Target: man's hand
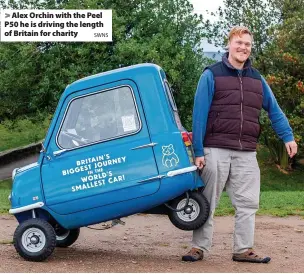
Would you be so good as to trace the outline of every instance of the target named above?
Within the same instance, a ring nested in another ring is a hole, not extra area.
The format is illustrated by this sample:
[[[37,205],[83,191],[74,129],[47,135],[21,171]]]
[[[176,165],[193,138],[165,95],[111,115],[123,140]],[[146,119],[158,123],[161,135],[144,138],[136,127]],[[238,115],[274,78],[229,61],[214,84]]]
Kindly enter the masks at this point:
[[[291,159],[297,152],[297,145],[295,141],[293,141],[285,143],[285,146],[288,154]]]
[[[205,158],[203,156],[201,157],[196,157],[195,160],[195,164],[200,170],[203,169],[206,164],[205,162]]]

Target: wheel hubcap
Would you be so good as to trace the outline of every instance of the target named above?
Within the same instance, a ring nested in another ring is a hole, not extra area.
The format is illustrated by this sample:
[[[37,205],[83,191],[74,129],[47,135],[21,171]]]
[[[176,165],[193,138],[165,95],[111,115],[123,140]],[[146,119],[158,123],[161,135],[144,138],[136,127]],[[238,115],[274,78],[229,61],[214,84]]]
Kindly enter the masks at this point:
[[[195,200],[191,198],[190,197],[188,205],[186,207],[183,211],[177,212],[177,216],[183,221],[187,222],[191,222],[195,220],[199,216],[200,212],[200,207],[196,200]],[[187,199],[184,199],[180,201],[177,206],[177,209],[181,209],[184,207],[185,207]]]
[[[191,214],[193,212],[193,208],[191,206],[187,206],[184,210],[185,213],[187,214]]]
[[[56,232],[56,239],[57,241],[64,240],[69,236],[70,232],[70,230],[65,230],[67,231],[63,231],[60,233],[58,233],[58,236]]]
[[[33,244],[38,244],[39,242],[39,237],[35,235],[33,235],[30,239],[30,243]]]
[[[44,247],[46,243],[46,239],[45,235],[40,229],[36,228],[29,228],[23,233],[21,241],[22,241],[22,244],[25,249],[30,252],[37,252],[41,251]]]

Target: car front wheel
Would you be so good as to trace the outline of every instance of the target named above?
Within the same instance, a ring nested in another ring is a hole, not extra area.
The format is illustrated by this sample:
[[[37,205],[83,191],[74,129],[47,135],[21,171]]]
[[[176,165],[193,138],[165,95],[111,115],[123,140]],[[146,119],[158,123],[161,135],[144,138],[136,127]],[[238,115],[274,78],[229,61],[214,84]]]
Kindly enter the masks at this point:
[[[29,261],[43,261],[49,257],[52,253],[56,245],[56,235],[54,230],[52,226],[46,221],[41,219],[36,218],[34,219],[30,219],[25,221],[20,224],[15,231],[14,236],[14,245],[16,250],[20,256]]]

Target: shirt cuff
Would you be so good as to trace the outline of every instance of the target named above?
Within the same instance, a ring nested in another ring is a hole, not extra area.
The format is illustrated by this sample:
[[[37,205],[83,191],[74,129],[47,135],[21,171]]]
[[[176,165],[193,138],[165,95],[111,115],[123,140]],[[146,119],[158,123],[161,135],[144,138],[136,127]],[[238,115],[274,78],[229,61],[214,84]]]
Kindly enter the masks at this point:
[[[294,136],[291,134],[283,137],[283,142],[286,143],[293,141],[294,141]]]
[[[194,153],[195,157],[203,157],[204,155],[204,151],[202,150],[194,150]]]

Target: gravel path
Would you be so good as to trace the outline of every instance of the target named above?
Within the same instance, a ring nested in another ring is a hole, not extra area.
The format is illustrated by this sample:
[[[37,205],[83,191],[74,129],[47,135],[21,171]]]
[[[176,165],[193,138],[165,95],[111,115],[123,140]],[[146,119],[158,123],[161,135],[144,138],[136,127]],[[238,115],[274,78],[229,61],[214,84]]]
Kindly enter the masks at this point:
[[[217,217],[213,250],[206,260],[194,263],[188,263],[180,261],[181,255],[188,251],[192,233],[179,230],[172,225],[166,216],[150,215],[137,215],[122,219],[127,222],[125,226],[119,225],[109,230],[99,231],[82,228],[80,237],[76,243],[67,249],[56,249],[52,256],[46,261],[41,263],[28,262],[19,257],[12,244],[7,244],[11,239],[17,224],[13,216],[0,216],[0,272],[304,272],[304,219],[299,217],[278,218],[263,216],[257,216],[256,233],[256,250],[272,257],[272,261],[268,264],[253,264],[233,262],[231,258],[231,249],[233,225],[233,217]]]

